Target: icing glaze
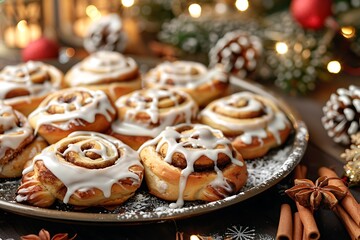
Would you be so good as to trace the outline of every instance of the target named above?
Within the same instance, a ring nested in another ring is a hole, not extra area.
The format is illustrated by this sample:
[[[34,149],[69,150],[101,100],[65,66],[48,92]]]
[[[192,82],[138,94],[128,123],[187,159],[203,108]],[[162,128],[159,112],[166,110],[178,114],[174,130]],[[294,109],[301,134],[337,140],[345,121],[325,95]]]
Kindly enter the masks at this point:
[[[29,137],[33,135],[33,130],[30,125],[26,118],[19,113],[15,111],[9,106],[0,103],[0,126],[1,130],[0,139],[0,158],[3,158],[5,154],[7,149],[10,148],[14,150],[18,148],[22,142]]]
[[[194,89],[203,84],[216,80],[224,82],[228,82],[228,76],[224,71],[222,67],[216,66],[213,68],[209,69],[204,65],[200,63],[196,62],[188,61],[177,61],[173,62],[164,62],[149,71],[144,80],[147,83],[154,84],[160,86],[172,85],[187,88]]]
[[[106,198],[110,198],[112,185],[123,179],[131,178],[134,184],[140,184],[140,179],[138,175],[133,172],[129,171],[129,167],[137,165],[142,167],[137,152],[132,149],[118,140],[110,136],[94,132],[77,131],[72,133],[65,139],[61,140],[52,146],[47,147],[33,159],[33,164],[23,171],[23,175],[34,170],[34,163],[37,161],[43,161],[44,165],[68,188],[62,202],[68,203],[71,195],[78,191],[86,191],[96,188],[102,191]],[[92,169],[79,166],[70,163],[66,161],[66,153],[73,151],[80,154],[81,158],[87,159],[86,152],[94,152],[99,155],[99,159],[88,159],[91,161],[104,161],[102,162],[112,161],[110,166],[103,168]],[[100,149],[88,149],[82,150],[81,146],[90,142],[100,145]],[[62,152],[58,150],[63,147],[63,144],[68,142],[70,138],[73,144],[68,144],[66,149]],[[20,195],[17,201],[24,200]]]
[[[270,131],[276,139],[277,144],[281,144],[281,139],[278,131],[285,129],[289,124],[289,123],[284,113],[276,108],[274,104],[268,104],[261,96],[248,92],[239,92],[227,97],[217,100],[212,103],[201,112],[200,116],[208,117],[210,119],[215,123],[239,134],[238,138],[246,144],[250,144],[253,138],[257,137],[262,144],[262,139],[267,137],[267,131]],[[230,116],[226,116],[216,111],[215,108],[220,108],[230,113],[261,112],[261,113],[253,117],[247,118],[234,118]],[[246,104],[242,106],[237,106],[236,102],[246,100]]]
[[[107,51],[102,50],[94,53],[89,56],[82,61],[73,66],[70,71],[72,77],[67,80],[67,84],[72,87],[76,86],[91,85],[103,83],[106,83],[102,81],[106,78],[106,82],[123,81],[127,79],[117,80],[118,78],[138,71],[138,66],[136,62],[133,58],[127,57],[117,52]]]
[[[136,91],[120,98],[115,103],[117,108],[126,110],[125,116],[121,119],[116,120],[112,125],[112,130],[116,133],[135,136],[146,136],[155,137],[168,126],[171,126],[182,122],[191,123],[191,120],[195,118],[198,110],[197,106],[193,100],[191,99],[189,95],[181,91],[168,89],[149,89]],[[173,102],[168,106],[161,106],[163,99]],[[139,119],[135,118],[140,114],[145,114],[146,118]],[[179,116],[184,116],[180,118]]]
[[[93,123],[97,114],[103,115],[110,122],[112,118],[110,113],[114,114],[116,112],[106,94],[102,90],[94,91],[83,88],[70,88],[55,93],[49,96],[29,115],[29,119],[37,118],[35,129],[36,133],[41,125],[51,125],[57,128],[65,130],[69,129],[69,124],[71,123],[77,125],[84,124],[78,120],[83,120],[90,123]],[[48,111],[53,108],[59,108],[63,111],[52,114]],[[67,96],[74,96],[69,103],[63,100]],[[83,93],[90,95],[84,98],[81,93]]]
[[[197,124],[182,124],[172,127],[168,127],[155,138],[143,144],[138,151],[139,153],[144,148],[148,146],[156,146],[156,151],[160,152],[161,147],[166,143],[168,147],[166,154],[163,158],[163,160],[171,164],[174,153],[181,153],[185,158],[187,163],[185,168],[181,170],[181,173],[179,183],[179,192],[177,202],[169,204],[171,208],[179,208],[183,206],[184,202],[183,195],[189,175],[193,173],[195,161],[199,159],[201,156],[205,156],[214,162],[214,170],[218,176],[210,184],[213,186],[220,186],[226,189],[230,189],[230,187],[223,176],[221,171],[217,166],[217,160],[220,153],[224,154],[230,158],[232,163],[241,166],[245,165],[237,159],[233,157],[232,153],[231,142],[223,136],[222,132],[205,125]],[[183,127],[192,129],[189,131],[178,132]],[[225,146],[222,148],[215,148],[220,145]]]
[[[60,88],[62,78],[62,74],[59,70],[52,66],[41,62],[35,61],[30,61],[17,65],[10,65],[5,67],[0,73],[0,82],[1,86],[0,93],[0,99],[5,99],[9,101],[14,99],[6,99],[7,98],[8,93],[14,90],[22,89],[27,95],[32,96],[42,96],[54,91]],[[20,97],[14,97],[15,99]],[[5,103],[10,104],[10,102]]]

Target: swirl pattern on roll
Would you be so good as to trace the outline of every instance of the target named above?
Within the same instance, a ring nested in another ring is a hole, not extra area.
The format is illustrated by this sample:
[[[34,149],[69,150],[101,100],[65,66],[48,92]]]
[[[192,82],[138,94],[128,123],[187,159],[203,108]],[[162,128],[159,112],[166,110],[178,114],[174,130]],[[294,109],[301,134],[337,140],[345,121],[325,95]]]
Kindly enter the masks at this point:
[[[158,65],[147,73],[144,78],[144,83],[146,87],[173,86],[180,88],[190,94],[199,105],[205,105],[209,99],[213,99],[221,95],[227,89],[229,82],[229,77],[222,66],[218,65],[213,68],[209,69],[201,63],[189,61],[176,61],[174,62],[164,62]],[[204,93],[200,94],[201,90]]]
[[[243,147],[258,145],[259,148],[263,147],[270,148],[281,145],[287,137],[291,129],[290,124],[285,115],[273,101],[263,96],[245,91],[243,92],[235,93],[230,96],[216,100],[209,104],[200,114],[200,121],[205,124],[222,130],[226,136],[234,140],[235,143],[240,143],[234,146],[241,153],[245,159],[249,158],[246,153],[244,156]],[[259,152],[259,156],[265,154],[264,152]],[[264,146],[268,144],[270,146]]]
[[[34,129],[50,143],[53,143],[68,135],[70,132],[82,130],[89,130],[103,132],[109,128],[116,115],[116,111],[106,94],[102,91],[94,91],[84,88],[71,88],[55,92],[45,98],[37,108],[29,116],[30,123]]]
[[[4,100],[5,104],[12,105],[16,105],[19,101],[23,104],[27,105],[27,108],[31,107],[32,98],[43,97],[56,90],[60,89],[63,76],[62,72],[53,66],[37,61],[28,61],[28,62],[15,65],[10,65],[3,68],[0,73],[0,99]]]
[[[141,160],[145,168],[145,175],[147,184],[151,193],[166,200],[175,200],[175,203],[170,204],[170,207],[175,208],[182,207],[185,200],[197,200],[212,201],[225,198],[238,192],[245,183],[247,178],[247,170],[243,160],[236,150],[233,149],[229,140],[225,138],[220,130],[216,130],[208,126],[199,124],[182,124],[172,127],[168,127],[156,138],[145,143],[139,150]]]
[[[70,71],[71,77],[67,78],[66,81],[67,85],[72,87],[79,86],[102,84],[121,81],[126,81],[134,79],[139,76],[138,66],[134,59],[123,55],[117,52],[107,51],[99,51],[92,54],[79,63],[73,66]]]
[[[31,150],[39,150],[34,142],[35,136],[33,130],[25,116],[19,112],[15,110],[10,106],[6,105],[1,102],[0,105],[0,177],[16,177],[21,176],[22,169],[25,164],[34,153],[31,153]]]
[[[156,137],[158,134],[168,126],[172,126],[181,123],[189,123],[196,118],[198,110],[197,104],[193,100],[187,93],[178,90],[167,88],[155,88],[153,89],[147,89],[139,90],[119,98],[115,103],[118,113],[118,120],[112,124],[112,130],[114,133],[128,136],[143,136],[148,137],[148,139]]]
[[[97,206],[121,204],[134,194],[141,184],[143,176],[143,168],[140,162],[137,152],[113,137],[95,132],[83,132],[79,131],[71,134],[67,137],[54,144],[49,146],[34,158],[33,164],[24,170],[23,175],[22,183],[18,189],[16,200],[19,202],[26,202],[36,206],[47,207],[51,206],[57,198],[66,204],[78,206]]]

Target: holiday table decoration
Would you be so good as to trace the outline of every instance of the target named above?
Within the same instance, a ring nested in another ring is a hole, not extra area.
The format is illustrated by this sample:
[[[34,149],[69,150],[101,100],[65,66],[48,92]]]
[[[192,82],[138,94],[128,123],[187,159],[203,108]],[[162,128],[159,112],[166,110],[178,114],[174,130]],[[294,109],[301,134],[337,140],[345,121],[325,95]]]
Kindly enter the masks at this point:
[[[349,148],[345,150],[345,152],[341,154],[341,158],[343,158],[346,162],[345,166],[344,164],[345,175],[348,179],[350,185],[359,185],[360,181],[360,132],[356,132],[358,133],[351,135],[351,141],[352,143]]]

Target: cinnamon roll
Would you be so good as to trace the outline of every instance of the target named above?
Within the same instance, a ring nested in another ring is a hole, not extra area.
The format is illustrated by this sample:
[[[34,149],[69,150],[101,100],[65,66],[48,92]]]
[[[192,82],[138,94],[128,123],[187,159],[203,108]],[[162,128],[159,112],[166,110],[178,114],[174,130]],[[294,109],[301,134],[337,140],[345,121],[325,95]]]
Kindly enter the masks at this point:
[[[229,77],[222,66],[218,65],[213,68],[209,69],[201,63],[189,61],[177,61],[173,62],[164,62],[149,71],[144,77],[144,83],[145,87],[166,86],[171,86],[179,88],[190,94],[199,106],[204,106],[211,101],[226,94],[229,86]]]
[[[65,137],[70,133],[76,131],[87,131],[104,132],[109,129],[113,120],[115,119],[116,111],[112,103],[104,92],[99,90],[95,91],[84,88],[70,88],[55,92],[46,97],[34,111],[28,117],[31,125],[39,135],[45,138],[47,142],[51,144]]]
[[[115,103],[118,114],[118,119],[112,124],[110,134],[137,150],[143,143],[155,137],[168,126],[175,125],[181,123],[190,123],[196,118],[198,110],[197,105],[191,97],[186,93],[178,90],[166,88],[155,88],[153,89],[146,89],[135,91],[118,99]]]
[[[103,91],[114,101],[121,96],[141,88],[141,80],[138,66],[136,62],[133,58],[127,57],[117,52],[107,51],[104,50],[93,53],[79,63],[73,66],[65,75],[65,85],[69,87],[78,87],[80,86],[92,89]]]
[[[30,160],[47,145],[45,141],[35,137],[33,130],[25,116],[21,113],[15,110],[10,106],[0,103],[0,178],[11,178],[20,176],[25,165]]]
[[[7,66],[0,71],[0,99],[3,100],[5,104],[12,106],[15,110],[19,111],[26,116],[30,114],[48,94],[56,90],[60,89],[63,77],[63,73],[55,67],[38,61],[28,61],[28,62],[15,65]]]
[[[285,115],[272,100],[263,96],[246,91],[237,93],[227,97],[216,100],[209,104],[199,115],[200,122],[221,130],[226,136],[230,138],[235,149],[240,152],[244,159],[251,159],[265,155],[270,149],[279,146],[284,143],[291,131],[291,125]]]
[[[21,184],[17,191],[16,202],[25,202],[32,205],[42,207],[50,207],[57,199],[66,204],[85,207],[96,206],[118,205],[130,198],[140,186],[143,178],[143,167],[140,162],[137,152],[113,137],[95,132],[74,132],[67,137],[52,145],[46,148],[39,154],[34,157],[32,164],[24,170]]]
[[[230,141],[223,136],[222,132],[205,125],[195,124],[183,124],[166,128],[158,137],[143,144],[139,150],[140,157],[145,169],[145,180],[150,192],[159,198],[171,201],[177,201],[169,206],[173,208],[183,207],[184,200],[196,200],[213,201],[225,198],[229,196],[237,193],[246,182],[247,178],[247,168],[241,156],[232,146]]]

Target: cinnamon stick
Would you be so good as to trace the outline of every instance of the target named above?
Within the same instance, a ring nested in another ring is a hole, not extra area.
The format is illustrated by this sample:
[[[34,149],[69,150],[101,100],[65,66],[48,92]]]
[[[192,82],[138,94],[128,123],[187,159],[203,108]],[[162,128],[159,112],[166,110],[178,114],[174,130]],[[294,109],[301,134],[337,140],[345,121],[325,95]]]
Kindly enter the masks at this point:
[[[360,228],[353,220],[345,210],[338,204],[337,204],[335,208],[335,212],[339,217],[345,226],[352,240],[359,240],[360,238]]]
[[[296,204],[298,211],[299,216],[303,225],[303,234],[305,237],[305,239],[315,240],[320,238],[320,233],[317,227],[317,225],[312,212],[311,210],[307,208],[302,206],[297,202],[296,203]],[[296,166],[294,173],[294,178],[297,179],[302,179],[306,178],[307,168],[305,165],[300,165],[300,164]]]
[[[282,204],[281,206],[279,223],[277,232],[276,236],[276,240],[292,240],[293,231],[292,226],[292,216],[291,209],[290,205],[286,204]]]
[[[333,185],[337,186],[342,190],[347,192],[346,196],[340,201],[340,203],[344,209],[351,217],[355,223],[359,226],[360,226],[360,208],[358,203],[345,184],[339,179],[332,179],[330,180],[329,181],[329,185]],[[325,176],[330,177],[339,178],[337,174],[332,170],[328,168],[324,167],[321,167],[318,171],[320,176]]]
[[[303,234],[303,226],[299,216],[299,213],[297,212],[294,213],[293,228],[293,240],[302,240]]]
[[[306,239],[313,240],[319,239],[320,237],[320,233],[317,227],[313,214],[311,210],[305,207],[304,207],[297,202],[296,203],[296,204],[299,214],[300,219],[303,224],[303,229],[305,236],[306,234]]]

